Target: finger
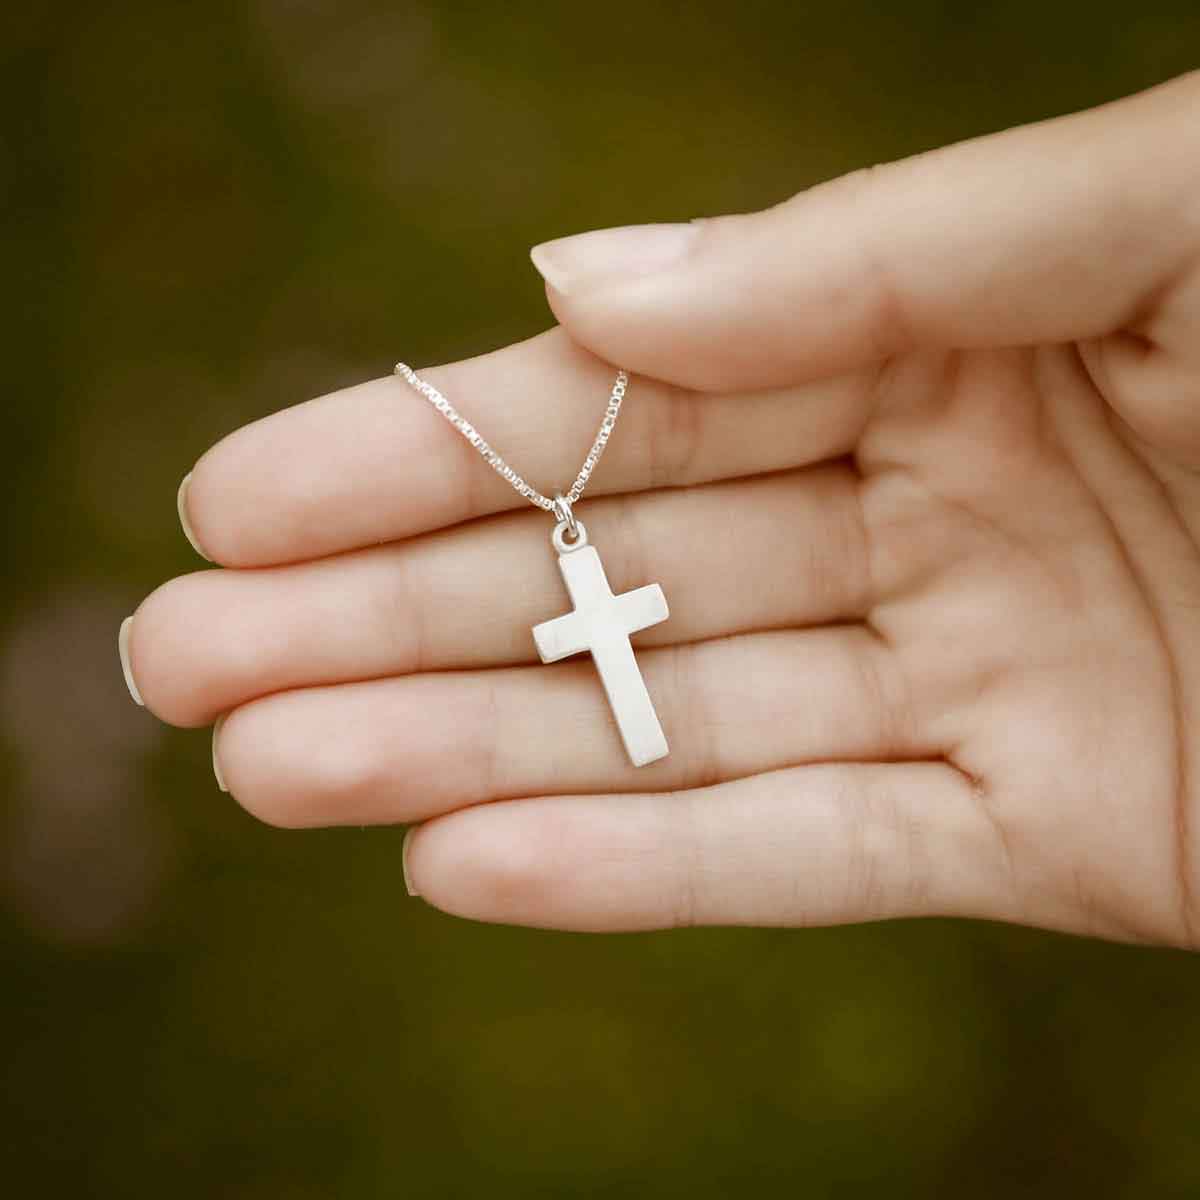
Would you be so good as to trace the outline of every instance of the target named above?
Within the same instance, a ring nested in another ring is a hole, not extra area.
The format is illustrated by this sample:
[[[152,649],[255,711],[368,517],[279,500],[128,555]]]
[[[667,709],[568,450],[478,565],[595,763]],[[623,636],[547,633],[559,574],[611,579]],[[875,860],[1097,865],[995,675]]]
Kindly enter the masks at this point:
[[[911,756],[916,744],[895,663],[881,642],[859,626],[788,633],[771,633],[640,652],[639,664],[671,747],[671,755],[649,767],[633,768],[626,757],[591,663],[427,675],[289,692],[262,698],[232,712],[220,727],[215,752],[222,780],[247,809],[272,824],[291,826],[391,823],[418,820],[468,804],[547,792],[623,791],[688,787],[808,760]]]
[[[1094,337],[1137,322],[1144,337],[1198,362],[1196,320],[1155,319],[1195,277],[1200,235],[1194,200],[1200,183],[1199,73],[1104,108],[971,141],[836,180],[762,212],[687,224],[598,231],[537,246],[532,257],[546,279],[552,310],[577,341],[605,358],[684,386],[722,388],[773,386],[862,366],[911,347],[999,346]]]
[[[421,533],[494,512],[529,506],[430,405],[401,379],[389,376],[282,411],[231,434],[202,456],[189,478],[180,506],[195,542],[210,559],[231,566],[266,565],[312,558]],[[617,426],[589,486],[588,497],[775,471],[842,455],[851,448],[866,416],[870,380],[863,376],[824,382],[800,391],[743,394],[731,397],[696,396],[640,377],[632,377]],[[559,329],[480,358],[422,372],[473,422],[512,467],[543,492],[568,485],[587,452],[604,412],[615,370],[572,344]]]
[[[691,925],[813,925],[935,914],[1002,917],[1006,891],[1002,854],[964,776],[948,764],[930,763],[826,764],[797,767],[692,791],[658,794],[566,796],[518,800],[471,808],[429,822],[410,832],[405,844],[405,876],[411,891],[449,913],[479,920],[575,930],[616,931]]]
[[[175,724],[198,725],[257,696],[292,688],[416,672],[537,662],[531,627],[569,606],[548,538],[551,521],[532,510],[408,541],[305,564],[264,570],[199,572],[171,581],[149,596],[135,614],[130,637],[131,666],[141,694],[154,712]],[[671,607],[671,618],[639,635],[640,645],[686,642],[747,631],[859,618],[868,610],[867,568],[856,477],[847,466],[829,466],[738,482],[589,502],[583,510],[591,541],[601,549],[610,584],[617,593],[654,581],[663,586]]]

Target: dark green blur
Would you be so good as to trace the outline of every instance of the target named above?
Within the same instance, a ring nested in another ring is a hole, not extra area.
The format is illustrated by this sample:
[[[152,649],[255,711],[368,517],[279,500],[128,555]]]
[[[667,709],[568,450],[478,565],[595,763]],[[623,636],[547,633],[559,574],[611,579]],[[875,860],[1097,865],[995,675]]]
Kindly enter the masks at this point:
[[[157,2],[22,8],[6,16],[0,89],[8,135],[2,166],[6,426],[0,751],[5,777],[0,844],[0,1178],[13,1196],[268,1200],[429,1196],[1200,1197],[1200,959],[952,921],[824,931],[704,931],[604,939],[482,927],[444,917],[403,894],[397,829],[283,833],[258,826],[213,785],[207,732],[170,732],[127,701],[114,650],[118,622],[162,578],[198,567],[175,522],[175,485],[201,451],[228,430],[276,408],[387,371],[398,356],[419,364],[469,355],[536,332],[549,322],[528,244],[583,228],[760,207],[826,176],[978,133],[1092,104],[1200,65],[1200,4],[956,2],[427,4],[277,0],[243,4]]]

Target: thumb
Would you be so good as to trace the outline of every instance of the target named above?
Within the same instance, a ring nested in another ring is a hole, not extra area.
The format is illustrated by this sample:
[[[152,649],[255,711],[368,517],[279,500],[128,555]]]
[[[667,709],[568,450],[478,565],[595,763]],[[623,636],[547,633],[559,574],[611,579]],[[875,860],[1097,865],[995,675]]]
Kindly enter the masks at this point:
[[[1160,334],[1179,354],[1197,355],[1194,322],[1154,321],[1178,296],[1197,301],[1200,285],[1184,269],[1200,262],[1200,80],[1199,73],[1091,111],[978,139],[834,180],[761,212],[674,224],[608,228],[541,244],[531,251],[555,315],[575,340],[609,361],[684,386],[707,389],[781,385],[870,364],[891,354],[919,347],[978,347],[1075,340],[1131,327],[1152,344]]]

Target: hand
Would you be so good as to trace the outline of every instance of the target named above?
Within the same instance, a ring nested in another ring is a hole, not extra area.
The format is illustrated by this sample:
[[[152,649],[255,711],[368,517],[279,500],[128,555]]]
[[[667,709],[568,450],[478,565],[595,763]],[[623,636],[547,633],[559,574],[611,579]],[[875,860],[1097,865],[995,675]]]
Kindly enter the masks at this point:
[[[590,661],[538,665],[529,627],[567,608],[544,513],[527,505],[416,395],[390,377],[297,406],[233,433],[201,458],[180,498],[198,548],[225,567],[172,580],[141,604],[123,639],[127,668],[150,709],[177,725],[219,722],[213,753],[227,787],[255,815],[280,826],[421,821],[405,848],[411,886],[436,907],[471,918],[578,929],[632,929],[694,923],[812,924],[920,914],[968,914],[1114,937],[1200,944],[1200,77],[1190,77],[1097,111],[972,142],[831,182],[763,213],[584,235],[535,250],[561,329],[490,355],[425,372],[522,474],[544,489],[567,479],[594,431],[617,362],[636,372],[618,429],[580,509],[617,590],[660,581],[673,615],[638,638],[639,660],[671,744],[671,756],[639,771],[627,763]]]

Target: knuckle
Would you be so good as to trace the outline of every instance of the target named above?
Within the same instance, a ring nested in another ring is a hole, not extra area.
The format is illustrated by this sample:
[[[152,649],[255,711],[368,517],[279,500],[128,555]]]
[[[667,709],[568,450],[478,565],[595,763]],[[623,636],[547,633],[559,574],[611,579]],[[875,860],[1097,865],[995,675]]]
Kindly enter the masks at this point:
[[[677,928],[689,928],[701,923],[704,909],[699,881],[708,875],[704,858],[704,841],[699,832],[700,823],[695,795],[683,792],[679,797],[676,811],[677,821],[664,828],[657,856],[661,862],[671,864],[673,869],[669,871],[672,925]]]
[[[639,411],[644,413],[644,430],[640,441],[644,456],[643,473],[648,489],[692,481],[703,437],[703,397],[697,392],[684,387],[658,384],[654,403],[642,406]]]
[[[915,346],[919,341],[910,301],[900,283],[900,274],[889,243],[875,234],[879,223],[876,219],[879,197],[897,192],[923,168],[917,158],[898,163],[876,164],[860,168],[823,186],[831,201],[842,205],[859,216],[854,226],[864,233],[854,241],[851,271],[839,277],[827,298],[833,306],[866,304],[865,334],[872,340],[872,357],[884,359]]]
[[[826,509],[841,518],[833,521],[834,548],[831,560],[819,574],[834,581],[830,586],[840,586],[841,590],[833,601],[840,605],[840,610],[861,614],[868,611],[874,598],[870,568],[871,554],[870,539],[861,490],[856,479],[852,477],[834,478],[835,502]]]
[[[724,652],[737,652],[733,646],[721,646],[716,655],[693,646],[677,645],[669,650],[671,663],[666,708],[678,726],[687,730],[691,742],[688,786],[702,788],[716,784],[728,776],[727,753],[722,743],[721,724],[714,705],[721,690],[719,677],[724,665]],[[690,819],[695,813],[689,807],[684,814]],[[739,664],[735,661],[732,668],[737,671]]]
[[[845,775],[840,783],[841,802],[849,816],[849,860],[852,866],[847,875],[846,909],[876,916],[887,916],[922,911],[930,894],[930,875],[922,823],[896,793],[885,772],[867,771]]]
[[[913,724],[913,707],[900,671],[889,655],[882,652],[878,644],[868,635],[860,653],[854,657],[854,665],[863,710],[875,724],[878,740],[890,754],[904,754],[911,750],[917,741]]]
[[[616,536],[606,539],[606,544],[612,546],[611,550],[606,549],[606,565],[611,564],[612,577],[618,581],[618,586],[633,587],[652,577],[653,565],[650,560],[650,547],[655,539],[654,521],[658,513],[654,500],[625,495],[611,501],[609,508],[613,515],[614,532]]]

